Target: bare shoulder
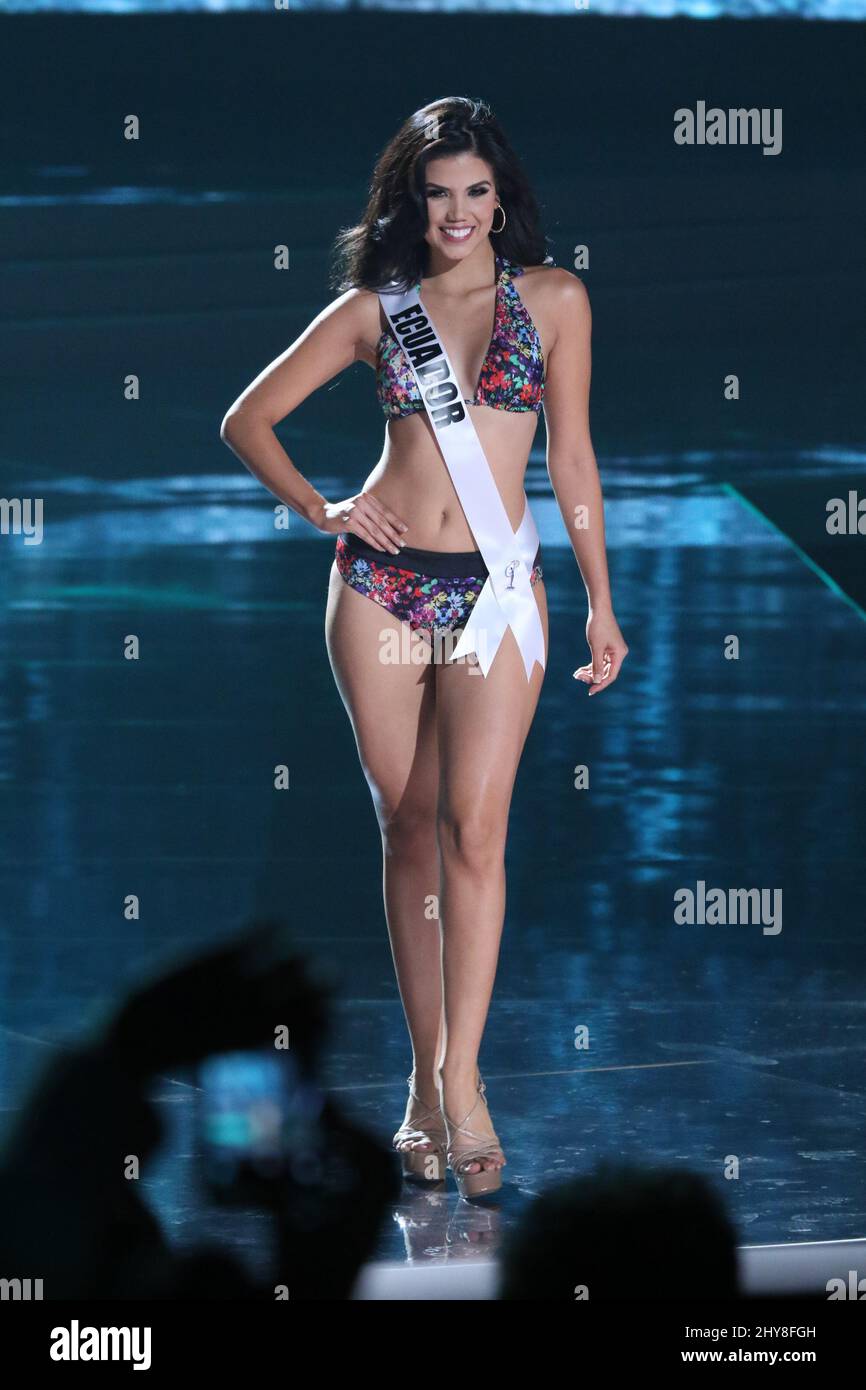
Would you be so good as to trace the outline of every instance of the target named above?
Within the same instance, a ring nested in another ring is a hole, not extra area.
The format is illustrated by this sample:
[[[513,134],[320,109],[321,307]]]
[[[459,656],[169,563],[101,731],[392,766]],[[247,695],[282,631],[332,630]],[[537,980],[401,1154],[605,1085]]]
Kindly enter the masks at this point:
[[[576,312],[589,312],[589,297],[584,283],[575,274],[563,267],[548,265],[525,267],[526,278],[530,277],[542,304],[555,316],[561,314],[572,315]]]
[[[345,337],[349,337],[355,345],[355,355],[358,360],[375,362],[375,353],[377,341],[380,335],[380,307],[378,297],[374,291],[354,286],[333,300],[318,314],[314,324],[322,324],[328,322]]]
[[[550,265],[525,266],[521,282],[527,286],[526,299],[531,312],[540,311],[556,335],[561,325],[585,317],[588,321],[591,316],[589,298],[584,282],[566,268]]]
[[[321,311],[319,318],[337,317],[345,324],[352,324],[361,330],[366,329],[370,320],[375,324],[377,317],[378,298],[372,291],[355,287],[344,292],[332,301]]]
[[[520,285],[527,284],[525,302],[541,334],[546,357],[560,341],[573,336],[578,325],[584,325],[584,333],[590,332],[591,316],[588,293],[582,281],[566,268],[549,265],[525,266]]]

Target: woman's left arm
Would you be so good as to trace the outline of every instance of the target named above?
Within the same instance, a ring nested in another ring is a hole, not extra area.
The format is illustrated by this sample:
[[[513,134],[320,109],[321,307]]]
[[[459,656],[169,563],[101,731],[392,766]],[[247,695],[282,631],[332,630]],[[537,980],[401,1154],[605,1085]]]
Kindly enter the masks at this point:
[[[593,660],[573,673],[575,677],[590,685],[590,696],[615,682],[628,651],[613,612],[607,564],[602,491],[589,428],[589,400],[591,369],[591,311],[588,294],[582,281],[562,267],[550,270],[551,312],[555,330],[554,344],[548,353],[544,406],[547,435],[547,469],[587,593],[589,606],[586,634]]]

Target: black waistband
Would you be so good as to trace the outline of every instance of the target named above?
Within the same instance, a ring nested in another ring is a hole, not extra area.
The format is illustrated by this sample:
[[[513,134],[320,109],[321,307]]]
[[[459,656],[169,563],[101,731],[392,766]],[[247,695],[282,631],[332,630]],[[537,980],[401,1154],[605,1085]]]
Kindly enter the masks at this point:
[[[431,577],[458,578],[487,576],[488,569],[479,550],[456,552],[434,551],[406,546],[402,547],[399,555],[375,548],[353,533],[340,532],[340,537],[351,552],[382,565],[389,564]],[[541,548],[539,544],[533,564],[539,563]]]

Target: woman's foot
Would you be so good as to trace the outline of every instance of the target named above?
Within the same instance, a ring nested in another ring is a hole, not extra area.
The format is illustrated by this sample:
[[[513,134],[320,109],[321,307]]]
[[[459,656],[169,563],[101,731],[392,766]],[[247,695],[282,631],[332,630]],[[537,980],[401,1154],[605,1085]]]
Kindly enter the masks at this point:
[[[429,1080],[421,1091],[416,1087],[414,1070],[407,1079],[410,1091],[403,1123],[393,1137],[393,1145],[401,1156],[404,1176],[432,1181],[443,1181],[445,1174],[445,1157],[446,1133],[438,1095],[433,1081]]]
[[[501,1169],[507,1161],[496,1134],[488,1111],[483,1080],[476,1068],[474,1083],[456,1077],[449,1080],[443,1071],[440,1088],[442,1112],[446,1127],[447,1142],[446,1157],[462,1196],[475,1196],[497,1190],[501,1185]]]

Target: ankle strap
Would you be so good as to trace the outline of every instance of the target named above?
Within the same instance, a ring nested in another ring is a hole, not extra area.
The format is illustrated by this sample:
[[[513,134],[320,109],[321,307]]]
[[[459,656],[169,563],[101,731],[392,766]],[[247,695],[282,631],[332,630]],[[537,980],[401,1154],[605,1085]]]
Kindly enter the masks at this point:
[[[463,1120],[458,1124],[454,1126],[443,1109],[443,1117],[455,1134],[459,1131],[470,1138],[487,1143],[490,1137],[479,1135],[465,1127],[467,1122],[477,1106],[479,1097],[486,1104],[485,1092],[486,1087],[479,1073],[479,1078],[476,1089],[478,1097]],[[499,1147],[497,1138],[496,1146]]]

